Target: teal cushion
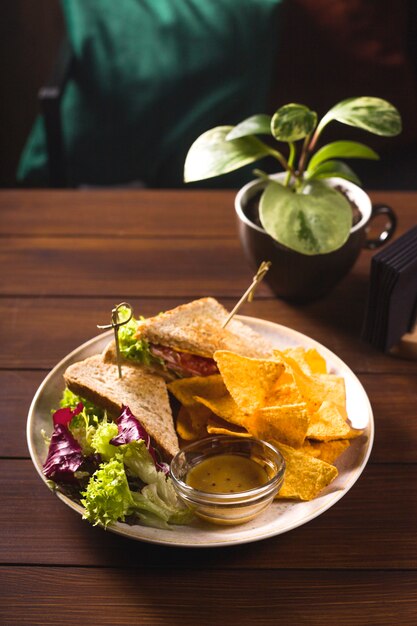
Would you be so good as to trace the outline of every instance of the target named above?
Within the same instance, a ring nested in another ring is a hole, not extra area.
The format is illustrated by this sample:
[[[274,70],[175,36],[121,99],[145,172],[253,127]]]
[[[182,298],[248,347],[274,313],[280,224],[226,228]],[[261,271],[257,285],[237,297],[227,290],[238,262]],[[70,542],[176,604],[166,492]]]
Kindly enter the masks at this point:
[[[280,0],[124,0],[61,0],[68,35],[75,58],[74,69],[66,86],[61,105],[66,168],[69,186],[124,184],[139,180],[150,186],[181,186],[185,153],[197,136],[211,127],[222,124],[234,124],[248,116],[266,110],[277,36],[277,14]],[[48,176],[44,125],[41,117],[35,123],[19,163],[18,180],[27,185],[48,185]]]

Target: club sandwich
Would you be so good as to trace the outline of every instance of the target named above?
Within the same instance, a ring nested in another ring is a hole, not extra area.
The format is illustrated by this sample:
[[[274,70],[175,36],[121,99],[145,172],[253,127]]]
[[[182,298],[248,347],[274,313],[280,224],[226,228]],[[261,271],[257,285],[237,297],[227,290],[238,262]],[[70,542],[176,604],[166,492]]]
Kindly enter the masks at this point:
[[[234,318],[223,328],[229,313],[215,298],[207,297],[187,303],[153,317],[137,321],[132,339],[136,344],[121,350],[124,361],[144,365],[150,370],[157,372],[167,380],[182,377],[211,375],[218,372],[213,356],[217,350],[228,350],[247,357],[264,357],[272,353],[273,347],[261,335],[246,324]],[[116,352],[114,340],[105,349],[103,356],[105,362],[116,362]]]

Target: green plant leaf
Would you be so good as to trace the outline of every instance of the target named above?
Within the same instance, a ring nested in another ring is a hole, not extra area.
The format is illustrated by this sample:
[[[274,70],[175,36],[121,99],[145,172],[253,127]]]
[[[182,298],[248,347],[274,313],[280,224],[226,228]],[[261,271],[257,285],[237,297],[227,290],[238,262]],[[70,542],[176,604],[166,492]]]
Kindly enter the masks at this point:
[[[271,120],[271,130],[273,135],[278,141],[293,142],[304,138],[313,130],[317,122],[317,114],[304,105],[291,103],[283,106],[276,111]]]
[[[259,114],[250,117],[233,127],[226,137],[227,140],[231,140],[250,135],[261,134],[271,135],[271,115]]]
[[[344,244],[348,237],[352,223],[352,212],[349,202],[342,194],[319,181],[312,181],[305,185],[302,192],[298,193],[290,188],[285,187],[272,180],[267,186],[261,198],[259,210],[261,222],[265,230],[275,239],[283,245],[302,254],[308,255],[323,254],[336,250]]]
[[[310,160],[307,169],[308,172],[312,172],[323,162],[330,159],[347,158],[360,158],[377,160],[379,157],[377,153],[367,146],[361,143],[352,141],[335,141],[324,146],[317,151]]]
[[[184,168],[184,181],[189,182],[201,180],[220,175],[235,170],[270,154],[268,146],[255,137],[250,136],[228,141],[226,137],[233,126],[218,126],[200,135],[190,148],[186,157]]]
[[[349,166],[341,161],[329,160],[320,164],[314,171],[306,173],[306,179],[309,180],[316,179],[314,180],[336,177],[344,178],[353,182],[358,185],[361,185],[361,181]]]
[[[362,96],[364,97],[353,98],[347,99],[338,103],[327,112],[320,122],[318,128],[321,131],[330,121],[335,120],[345,124],[366,130],[377,135],[386,136],[394,136],[399,134],[402,129],[401,117],[398,111],[392,104],[385,100],[379,98]]]

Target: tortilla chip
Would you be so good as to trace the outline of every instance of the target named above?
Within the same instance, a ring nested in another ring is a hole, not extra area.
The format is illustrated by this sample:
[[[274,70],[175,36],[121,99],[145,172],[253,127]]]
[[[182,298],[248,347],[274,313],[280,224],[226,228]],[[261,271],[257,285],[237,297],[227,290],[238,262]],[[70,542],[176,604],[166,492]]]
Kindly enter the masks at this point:
[[[190,416],[187,410],[182,406],[179,411],[176,421],[176,429],[179,437],[186,441],[190,441],[194,440],[198,438],[198,434],[194,433],[192,425]]]
[[[312,442],[308,439],[305,439],[305,440],[301,448],[301,451],[311,456],[318,458],[320,457],[320,448],[313,446]]]
[[[270,393],[267,399],[267,406],[275,406],[296,404],[303,403],[304,399],[295,381],[295,379],[291,371],[287,368],[283,373]]]
[[[305,501],[312,500],[327,486],[337,477],[338,473],[336,467],[319,459],[298,450],[275,441],[272,442],[282,454],[286,463],[286,467],[283,485],[277,497],[281,499],[283,498],[298,499]]]
[[[257,437],[264,440],[269,441],[273,439],[296,448],[300,447],[303,443],[308,429],[309,421],[306,410],[306,404],[303,402],[296,404],[268,407],[260,408],[252,418],[247,420],[247,429]]]
[[[314,382],[317,386],[320,393],[321,388],[323,393],[322,401],[327,401],[335,404],[343,417],[347,420],[346,401],[346,391],[344,378],[340,376],[332,374],[312,375]]]
[[[330,464],[333,464],[342,453],[350,446],[350,442],[344,438],[339,440],[324,442],[314,442],[307,440],[306,441],[303,446],[302,451],[306,453]]]
[[[261,359],[255,359],[241,356],[231,352],[222,350],[214,352],[214,357],[227,388],[234,400],[241,410],[248,414],[252,414],[256,410],[266,404],[266,400],[280,377],[284,370],[284,363],[275,360]]]
[[[198,396],[194,396],[195,400],[209,409],[213,413],[227,422],[246,428],[247,415],[241,411],[231,396],[228,394],[218,398],[208,399]]]
[[[336,404],[343,416],[347,418],[346,409],[346,398],[344,378],[330,374],[314,374],[310,376],[306,374],[295,360],[281,353],[284,361],[289,367],[293,373],[295,382],[299,390],[307,404],[308,409],[311,413],[315,413],[320,407],[323,401],[327,400]]]
[[[304,372],[309,375],[314,374],[327,374],[327,365],[325,360],[316,349],[305,349],[301,347],[295,347],[283,350],[282,354],[295,360]]]
[[[200,395],[207,398],[216,398],[227,394],[227,390],[220,374],[203,377],[199,376],[175,380],[167,385],[168,389],[177,399],[183,406],[191,406],[197,404],[193,397]]]
[[[316,349],[312,348],[305,351],[305,360],[310,369],[310,372],[313,374],[317,373],[318,374],[324,374],[328,373],[328,370],[326,361],[324,358]]]
[[[363,434],[363,430],[357,429],[350,427],[349,432],[347,435],[345,435],[344,439],[353,439],[358,437],[362,435]]]
[[[199,405],[186,407],[182,406],[179,410],[176,421],[176,429],[179,437],[185,441],[194,441],[202,438],[207,435],[207,425],[208,421],[211,416],[211,412],[206,407]]]
[[[229,423],[219,418],[215,417],[211,417],[208,421],[207,426],[207,431],[210,435],[213,434],[230,435],[244,437],[251,437],[252,435],[247,431],[243,428],[233,424],[229,424]]]
[[[313,439],[321,441],[330,441],[345,438],[349,433],[351,429],[349,425],[341,414],[336,405],[326,400],[321,405],[317,412],[311,415],[310,421],[307,432],[307,437]]]

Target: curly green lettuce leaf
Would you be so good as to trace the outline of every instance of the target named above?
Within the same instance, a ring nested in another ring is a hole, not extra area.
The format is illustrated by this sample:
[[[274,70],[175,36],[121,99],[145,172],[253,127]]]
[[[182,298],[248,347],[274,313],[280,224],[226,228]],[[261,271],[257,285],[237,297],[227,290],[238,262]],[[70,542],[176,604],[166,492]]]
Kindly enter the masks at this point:
[[[117,452],[111,460],[102,464],[89,481],[86,491],[82,493],[83,498],[81,502],[85,508],[84,518],[88,520],[94,525],[100,524],[106,528],[111,523],[118,521],[125,521],[127,516],[135,515],[142,523],[154,526],[167,527],[171,523],[184,523],[190,520],[191,514],[188,508],[175,495],[176,501],[171,497],[169,502],[165,502],[158,493],[157,483],[153,483],[144,487],[141,492],[134,492],[130,489],[121,452]],[[158,477],[158,481],[169,480],[162,472],[158,472],[162,479]],[[167,492],[170,488],[164,488]]]
[[[87,456],[93,453],[94,449],[92,445],[92,440],[96,431],[97,423],[95,422],[90,422],[90,419],[87,413],[83,409],[78,415],[74,416],[68,426],[68,428],[74,438],[77,440],[81,447],[84,455]]]
[[[118,448],[110,443],[110,440],[118,434],[118,429],[117,424],[113,422],[109,422],[105,418],[97,427],[92,438],[91,444],[94,451],[95,452],[100,454],[103,460],[108,461],[113,458],[118,450]]]
[[[142,494],[162,508],[164,507],[169,514],[168,521],[171,524],[185,524],[191,521],[193,514],[192,510],[183,503],[178,496],[173,485],[171,478],[159,471],[157,477],[157,482],[148,485],[142,489]]]
[[[145,365],[150,365],[155,361],[150,351],[148,342],[143,339],[137,339],[135,335],[136,335],[138,324],[138,320],[132,317],[130,321],[120,326],[118,332],[120,353],[125,358],[140,362]]]
[[[131,493],[124,468],[122,455],[116,454],[109,462],[101,464],[99,469],[95,473],[90,480],[85,491],[82,494],[83,498],[81,502],[85,509],[83,517],[88,520],[94,525],[100,524],[106,528],[109,524],[119,520],[124,521],[127,515],[131,514],[135,509],[135,502]]]
[[[142,506],[141,514],[146,513],[150,513],[168,524],[174,524],[178,525],[185,524],[191,521],[193,514],[192,510],[183,503],[178,496],[173,485],[171,478],[162,472],[157,472],[157,478],[155,482],[145,485],[142,489],[140,493],[133,493],[133,497],[138,506],[138,512]],[[145,518],[141,518],[142,523],[146,523]]]
[[[145,441],[143,440],[135,440],[121,446],[119,448],[123,456],[124,464],[128,469],[132,476],[139,478],[143,482],[147,484],[152,483],[156,481],[159,473],[156,468],[155,463],[148,449],[147,449]]]

